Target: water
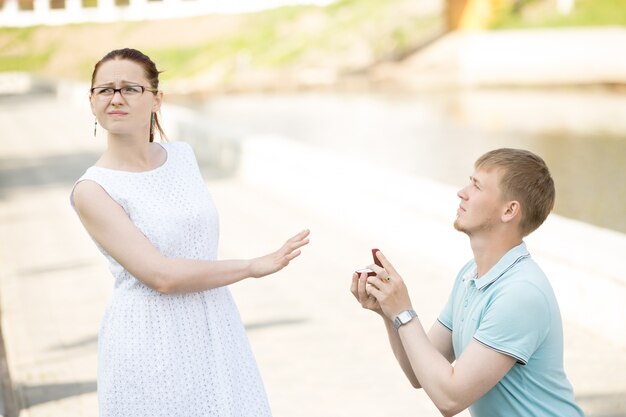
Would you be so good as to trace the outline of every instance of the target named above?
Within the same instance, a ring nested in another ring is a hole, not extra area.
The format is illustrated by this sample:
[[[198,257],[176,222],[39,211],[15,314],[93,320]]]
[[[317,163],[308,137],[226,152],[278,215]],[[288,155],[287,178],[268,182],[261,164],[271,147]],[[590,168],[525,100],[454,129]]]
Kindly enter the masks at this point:
[[[626,233],[626,108],[624,94],[607,90],[541,91],[475,91],[420,94],[354,94],[324,93],[218,96],[199,106],[212,120],[250,132],[279,135],[298,141],[325,148],[336,153],[355,156],[406,174],[424,177],[460,187],[465,184],[472,171],[475,159],[488,150],[499,147],[513,147],[526,148],[541,155],[551,169],[557,188],[556,214]]]

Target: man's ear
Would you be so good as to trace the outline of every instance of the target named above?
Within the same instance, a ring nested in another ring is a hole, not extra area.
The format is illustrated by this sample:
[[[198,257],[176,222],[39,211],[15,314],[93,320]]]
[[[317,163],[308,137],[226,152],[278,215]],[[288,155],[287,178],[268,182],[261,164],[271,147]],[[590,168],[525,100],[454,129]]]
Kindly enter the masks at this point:
[[[501,217],[502,222],[508,222],[512,221],[516,219],[521,219],[521,207],[518,201],[513,200],[508,202],[505,206],[504,211]]]

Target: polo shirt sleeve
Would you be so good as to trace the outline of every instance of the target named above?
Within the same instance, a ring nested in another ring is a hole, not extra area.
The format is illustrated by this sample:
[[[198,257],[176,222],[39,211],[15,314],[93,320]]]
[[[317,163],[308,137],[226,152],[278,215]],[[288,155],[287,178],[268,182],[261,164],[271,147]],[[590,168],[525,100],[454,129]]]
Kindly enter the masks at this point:
[[[551,321],[549,304],[543,292],[532,283],[523,281],[511,283],[494,295],[485,311],[478,329],[474,335],[474,339],[490,348],[515,358],[520,363],[525,365],[532,355],[545,339],[549,331]]]

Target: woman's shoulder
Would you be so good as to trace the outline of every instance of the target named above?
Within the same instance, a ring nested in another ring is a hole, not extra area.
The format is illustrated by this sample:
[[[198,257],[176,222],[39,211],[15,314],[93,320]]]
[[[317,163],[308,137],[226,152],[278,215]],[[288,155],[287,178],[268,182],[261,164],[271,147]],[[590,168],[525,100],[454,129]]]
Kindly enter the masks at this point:
[[[192,148],[187,142],[179,140],[174,141],[160,142],[158,143],[166,149],[166,150],[183,151],[192,151]]]
[[[104,190],[101,184],[94,180],[90,178],[82,178],[78,181],[77,181],[73,188],[73,193],[74,197],[80,200],[83,199],[92,199],[90,198],[101,196]]]
[[[103,199],[110,198],[109,194],[105,189],[101,182],[85,173],[74,185],[70,193],[70,201],[75,210],[80,212],[86,203],[93,204],[97,204]]]
[[[192,163],[196,163],[196,158],[195,153],[192,146],[188,143],[184,141],[172,141],[170,142],[162,142],[160,143],[164,148],[168,154],[168,159],[181,162],[185,164]]]

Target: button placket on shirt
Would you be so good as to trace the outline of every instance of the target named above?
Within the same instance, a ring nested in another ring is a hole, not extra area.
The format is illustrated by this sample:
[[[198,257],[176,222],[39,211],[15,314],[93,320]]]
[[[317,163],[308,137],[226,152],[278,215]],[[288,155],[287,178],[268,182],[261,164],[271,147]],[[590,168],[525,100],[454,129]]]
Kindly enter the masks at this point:
[[[476,284],[477,272],[475,268],[473,269],[470,274],[466,275],[464,279],[465,289],[463,300],[463,312],[460,320],[463,324],[464,319],[467,315],[467,311],[466,311],[468,307],[470,302],[474,295],[476,290]]]
[[[476,287],[475,283],[476,283],[475,279],[471,279],[467,281],[463,302],[463,308],[464,310],[460,321],[464,323],[464,320],[467,315],[467,309],[476,292]]]

